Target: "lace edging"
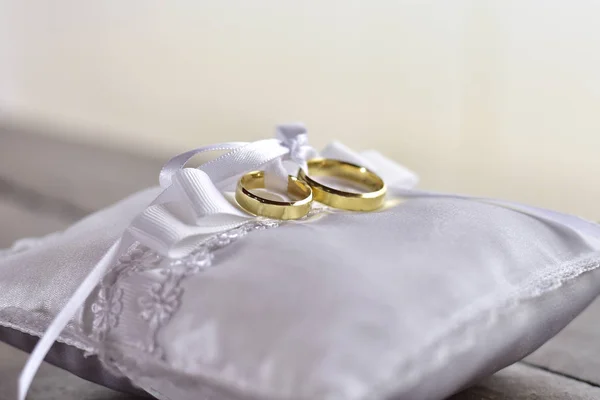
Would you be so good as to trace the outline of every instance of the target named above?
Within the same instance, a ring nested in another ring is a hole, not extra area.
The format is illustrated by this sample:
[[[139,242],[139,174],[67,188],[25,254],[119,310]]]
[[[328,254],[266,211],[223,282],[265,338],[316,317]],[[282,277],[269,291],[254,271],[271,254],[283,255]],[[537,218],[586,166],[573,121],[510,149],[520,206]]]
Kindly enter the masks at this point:
[[[531,277],[515,291],[501,296],[494,294],[482,299],[473,306],[455,315],[444,329],[432,335],[426,344],[412,356],[400,361],[389,376],[373,386],[361,400],[376,400],[379,396],[397,392],[417,382],[430,372],[447,364],[453,356],[464,353],[472,347],[481,331],[490,328],[503,315],[525,302],[540,297],[557,289],[584,274],[600,267],[600,253],[595,253],[574,261],[566,262],[559,267],[553,266],[545,268]],[[112,367],[127,375],[132,374],[137,378],[145,377],[135,360],[118,362],[113,358]],[[231,243],[230,231],[212,238],[213,242],[225,245]],[[216,383],[201,378],[202,382],[189,382],[196,388],[209,386],[214,388]],[[257,393],[250,388],[243,388],[247,395],[232,400],[255,396],[264,397],[265,393]],[[411,368],[417,358],[427,361],[422,368],[417,369]],[[165,304],[171,304],[180,294],[166,297]],[[169,317],[163,320],[165,325],[176,308],[171,305],[167,306],[174,311],[167,311]],[[473,327],[471,323],[479,319],[483,322]],[[156,330],[150,336],[156,338]],[[449,337],[455,338],[452,342],[448,342]],[[156,301],[144,300],[150,304]],[[206,242],[198,247],[203,249]],[[158,351],[153,355],[160,355]],[[207,262],[203,255],[202,259]]]
[[[33,336],[38,337],[42,337],[49,324],[47,320],[40,316],[35,317],[31,312],[14,307],[11,307],[0,310],[0,326]],[[76,334],[77,328],[70,322],[64,332],[58,337],[56,341],[76,348],[83,351],[86,354],[93,354],[96,348],[83,336]],[[32,318],[35,322],[30,322]]]
[[[280,226],[278,221],[260,219],[249,221],[238,227],[212,236],[198,244],[194,251],[185,258],[170,260],[158,255],[150,249],[138,243],[133,244],[125,254],[121,256],[115,265],[102,281],[98,289],[98,294],[90,309],[92,313],[92,339],[99,343],[105,340],[112,329],[118,327],[123,306],[122,299],[124,292],[122,285],[123,280],[135,273],[152,272],[146,275],[153,280],[148,290],[136,300],[140,308],[139,317],[146,326],[146,335],[136,345],[139,349],[160,359],[164,359],[164,353],[158,342],[159,330],[168,323],[179,308],[183,291],[181,285],[184,279],[212,267],[213,252],[222,248],[245,236],[250,232]]]
[[[477,311],[462,312],[456,315],[446,329],[439,331],[433,335],[431,340],[411,357],[404,360],[392,369],[393,372],[379,383],[372,386],[360,400],[375,400],[399,392],[403,388],[415,383],[437,368],[443,368],[455,356],[467,352],[473,345],[481,332],[490,328],[501,316],[523,303],[550,293],[586,273],[600,268],[600,252],[573,262],[566,263],[556,271],[548,273],[547,268],[533,277],[515,293],[503,296],[503,300],[499,301],[493,296],[488,297],[478,303]],[[206,387],[207,393],[219,393],[217,387],[231,385],[232,390],[243,390],[245,394],[234,397],[227,397],[227,400],[258,399],[277,399],[277,394],[268,394],[248,387],[240,388],[233,382],[216,382],[210,377],[194,377],[188,376],[187,383],[196,390]],[[151,378],[166,383],[170,382],[158,376],[149,377],[144,375],[136,360],[128,360],[123,359],[112,364],[121,372],[127,375],[134,373],[135,379]],[[426,360],[425,366],[417,370],[410,368],[417,358],[422,361]],[[474,326],[480,329],[469,328],[471,323],[479,318],[484,323]],[[454,339],[448,343],[449,336]]]
[[[481,332],[490,328],[504,315],[525,302],[535,299],[552,292],[582,275],[600,268],[600,251],[592,255],[588,255],[575,261],[566,262],[554,271],[548,271],[549,267],[538,273],[531,278],[515,292],[502,296],[490,296],[477,303],[474,307],[455,315],[445,329],[438,331],[419,351],[413,352],[414,356],[402,360],[396,367],[392,368],[392,373],[371,388],[360,400],[377,400],[383,395],[390,395],[416,383],[429,373],[436,369],[442,368],[448,364],[452,357],[465,353],[472,347]],[[411,368],[417,358],[422,361],[427,359],[425,366],[419,369]],[[478,319],[482,320],[482,324],[472,325]],[[454,339],[449,343],[448,338]]]

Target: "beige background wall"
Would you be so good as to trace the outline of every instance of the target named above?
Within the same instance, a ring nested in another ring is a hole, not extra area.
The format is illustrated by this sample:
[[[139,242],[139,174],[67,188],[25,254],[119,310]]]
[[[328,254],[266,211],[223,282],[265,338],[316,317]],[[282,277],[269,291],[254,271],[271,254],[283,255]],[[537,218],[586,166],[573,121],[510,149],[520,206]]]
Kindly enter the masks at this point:
[[[600,166],[600,1],[465,0],[443,1],[255,0],[169,1],[0,0],[0,108],[3,118],[48,129],[49,133],[145,152],[168,154],[216,141],[249,140],[270,136],[276,122],[302,120],[310,127],[313,144],[322,145],[335,137],[355,148],[376,148],[421,173],[424,187],[509,198],[556,208],[600,219],[600,186],[596,184]]]

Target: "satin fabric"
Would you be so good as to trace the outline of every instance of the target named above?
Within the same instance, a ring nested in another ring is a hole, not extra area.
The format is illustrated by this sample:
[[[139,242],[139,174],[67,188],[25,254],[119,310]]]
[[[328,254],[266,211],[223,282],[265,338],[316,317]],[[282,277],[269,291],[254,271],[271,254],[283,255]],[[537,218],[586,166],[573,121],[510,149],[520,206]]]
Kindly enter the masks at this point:
[[[57,314],[36,309],[32,317],[24,304],[0,308],[0,325],[37,336],[44,331],[20,376],[19,399],[24,399],[34,374],[56,339],[95,356],[117,377],[122,375],[159,398],[218,397],[222,400],[248,398],[326,398],[363,399],[409,395],[424,398],[451,391],[473,379],[476,355],[484,358],[478,371],[485,371],[514,358],[495,358],[499,349],[511,349],[510,342],[529,352],[563,325],[562,313],[552,300],[561,287],[569,287],[583,277],[596,275],[600,226],[579,218],[518,203],[415,190],[416,175],[376,152],[357,153],[338,143],[330,144],[321,155],[353,162],[376,171],[387,184],[391,204],[374,214],[348,213],[315,206],[310,218],[282,223],[253,217],[229,202],[225,192],[242,173],[264,167],[266,187],[277,190],[286,185],[288,174],[306,166],[306,159],[316,156],[302,124],[279,125],[275,138],[249,143],[226,143],[202,147],[175,157],[166,164],[160,175],[162,190],[140,214],[132,198],[101,216],[131,206],[115,226],[117,235],[109,250],[94,254],[94,240],[108,238],[110,220],[92,218],[63,233],[43,240],[22,242],[8,253],[8,259],[40,250],[46,245],[71,247],[67,257],[90,251],[97,262],[79,273],[76,289]],[[506,329],[488,349],[477,349],[476,336],[513,312],[526,312],[533,304],[535,312]],[[183,168],[193,154],[219,149],[230,151],[197,169]],[[223,287],[209,279],[211,271],[224,269],[232,259],[241,276],[229,276]],[[595,295],[594,284],[570,300],[569,317]],[[543,325],[546,306],[551,303],[552,321],[561,321],[534,338],[524,333]],[[463,358],[469,361],[459,373],[448,375],[436,369]],[[261,233],[268,240],[258,243],[259,254],[245,253],[242,246]],[[49,296],[65,287],[58,274],[43,293]],[[430,375],[438,379],[434,390],[424,390],[420,382]],[[23,284],[29,284],[35,267],[18,276]],[[62,253],[48,255],[62,263],[57,272],[66,272]],[[267,268],[261,278],[254,281],[252,273]],[[465,284],[465,277],[474,278],[474,291]],[[259,321],[259,329],[247,330],[250,321]],[[261,232],[274,228],[280,233],[273,237]],[[289,291],[300,306],[285,301]],[[186,287],[195,280],[210,287]],[[415,366],[410,352],[416,349],[419,361]],[[399,197],[415,199],[398,206]],[[431,291],[435,304],[421,295]],[[145,193],[133,198],[147,204]],[[242,296],[241,307],[230,302]],[[217,303],[217,309],[196,310]],[[511,271],[525,261],[523,271]],[[81,256],[75,264],[88,265]],[[448,219],[456,236],[447,230]],[[317,321],[324,326],[317,336]],[[391,344],[393,353],[382,349]],[[94,233],[84,234],[86,225]],[[208,298],[202,295],[219,289]]]
[[[91,338],[90,299],[61,336],[61,342],[98,356],[107,365],[107,355],[120,354],[132,362],[120,370],[111,364],[110,373],[117,373],[160,398],[196,399],[200,393],[216,393],[225,399],[440,399],[475,380],[527,355],[563,327],[599,293],[597,241],[566,227],[499,206],[460,199],[415,199],[375,213],[322,212],[307,221],[285,223],[275,228],[256,231],[213,253],[213,267],[182,282],[181,306],[157,337],[164,354],[157,358],[138,349],[137,342],[147,326],[137,317],[140,298],[147,295],[148,271],[133,274],[121,283],[127,295],[123,313],[129,315],[102,342]],[[40,335],[44,324],[60,310],[76,286],[138,212],[142,211],[159,193],[153,188],[92,216],[62,233],[27,249],[0,258],[0,326]],[[89,366],[65,356],[63,367],[82,375]]]

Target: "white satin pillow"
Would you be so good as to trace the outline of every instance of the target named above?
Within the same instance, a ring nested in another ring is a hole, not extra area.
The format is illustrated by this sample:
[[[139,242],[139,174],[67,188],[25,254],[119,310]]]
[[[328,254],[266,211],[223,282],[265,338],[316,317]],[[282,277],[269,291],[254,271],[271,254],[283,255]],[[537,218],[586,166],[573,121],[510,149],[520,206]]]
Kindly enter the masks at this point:
[[[371,214],[321,210],[302,222],[255,221],[207,240],[189,257],[175,262],[164,259],[136,244],[117,262],[60,338],[73,352],[55,349],[53,361],[82,376],[128,391],[127,379],[161,399],[247,399],[338,399],[342,400],[409,399],[442,399],[476,380],[524,357],[554,335],[591,302],[600,291],[599,240],[500,206],[465,200],[417,199]],[[39,336],[79,283],[126,226],[157,194],[153,188],[92,216],[61,234],[22,251],[0,255],[0,324],[9,343],[19,331]],[[86,374],[99,360],[104,374]],[[70,354],[78,351],[98,356],[86,359]]]

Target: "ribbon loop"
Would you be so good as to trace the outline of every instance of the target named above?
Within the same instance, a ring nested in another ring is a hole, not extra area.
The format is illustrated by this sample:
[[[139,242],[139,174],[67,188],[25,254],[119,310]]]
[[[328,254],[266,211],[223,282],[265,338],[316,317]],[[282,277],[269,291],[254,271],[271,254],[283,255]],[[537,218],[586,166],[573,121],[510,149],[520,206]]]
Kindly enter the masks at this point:
[[[290,160],[300,166],[306,165],[306,159],[317,153],[308,143],[307,129],[301,124],[290,124],[277,126],[276,138],[247,143],[243,142],[231,142],[197,148],[174,157],[165,164],[160,175],[161,186],[166,189],[153,204],[134,220],[128,230],[137,240],[167,257],[182,258],[194,249],[188,244],[198,240],[203,236],[232,228],[253,217],[235,207],[225,197],[221,191],[231,189],[242,174],[258,169],[265,169],[265,187],[275,191],[286,192],[288,183],[288,172],[283,164],[283,160]],[[230,150],[224,154],[196,168],[184,168],[186,163],[196,155],[206,151]]]
[[[306,163],[308,159],[316,157],[318,154],[314,148],[308,144],[308,135],[307,130],[303,124],[299,123],[289,123],[291,124],[279,125],[276,129],[276,138],[280,140],[283,146],[287,147],[289,150],[288,158],[306,171],[307,167]]]
[[[160,186],[164,188],[168,187],[171,183],[173,175],[183,168],[189,160],[190,160],[195,156],[201,153],[214,151],[233,150],[248,144],[247,142],[229,142],[215,145],[200,147],[180,154],[172,158],[165,164],[161,170],[159,177]]]
[[[186,256],[194,249],[194,244],[204,236],[235,227],[253,217],[237,208],[229,202],[204,171],[191,168],[185,168],[173,174],[171,186],[149,207],[133,220],[128,230],[135,239],[166,257],[179,258]]]
[[[136,218],[119,239],[92,270],[51,324],[33,351],[19,379],[19,400],[24,400],[32,380],[49,349],[72,317],[85,301],[106,271],[129,245],[136,240],[167,257],[178,258],[189,254],[203,237],[235,227],[254,217],[244,212],[229,202],[223,193],[244,173],[259,169],[265,169],[265,180],[268,188],[287,188],[288,172],[283,164],[287,160],[307,171],[306,161],[319,155],[308,143],[308,135],[305,127],[301,124],[278,125],[275,138],[250,143],[242,142],[232,142],[202,147],[180,154],[167,162],[160,173],[160,183],[164,190],[151,205]],[[595,240],[600,246],[600,225],[569,215],[512,202],[422,191],[414,189],[418,181],[417,175],[375,151],[357,153],[340,143],[335,142],[322,151],[323,156],[353,163],[369,168],[383,179],[388,187],[390,195],[400,197],[458,198],[468,200],[483,201],[519,211],[540,219],[565,226]],[[183,167],[191,158],[199,153],[223,150],[229,151],[196,169]]]
[[[359,153],[354,151],[340,142],[334,141],[328,145],[321,153],[322,157],[332,158],[366,167],[380,176],[384,181],[387,187],[400,187],[409,189],[415,187],[419,181],[419,177],[413,172],[399,164],[387,158],[380,153],[372,150]]]
[[[198,225],[203,217],[220,213],[229,214],[239,216],[244,214],[227,200],[220,190],[215,186],[210,178],[204,171],[190,168],[186,168],[178,172],[175,176],[173,183],[176,192],[182,206],[186,206],[194,212],[194,221],[189,221]]]
[[[207,173],[216,186],[223,190],[232,189],[241,175],[254,170],[261,169],[266,165],[289,154],[289,149],[285,146],[277,139],[273,138],[254,142],[244,145],[200,166],[200,169]]]

